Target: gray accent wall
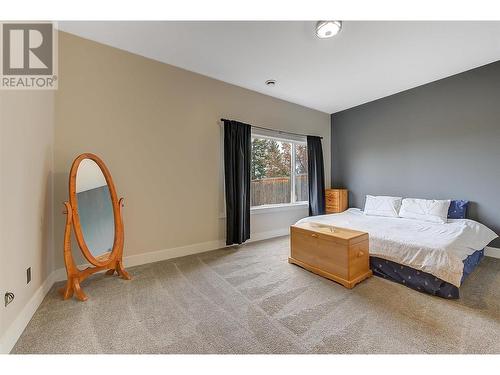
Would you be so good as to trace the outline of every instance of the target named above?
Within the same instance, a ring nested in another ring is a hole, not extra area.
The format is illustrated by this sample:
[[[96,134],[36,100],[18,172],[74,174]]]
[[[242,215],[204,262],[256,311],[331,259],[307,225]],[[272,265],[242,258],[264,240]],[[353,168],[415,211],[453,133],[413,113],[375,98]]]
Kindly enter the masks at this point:
[[[483,223],[500,235],[500,61],[494,63],[340,112],[331,115],[332,137],[332,186],[349,188],[349,206],[363,208],[366,194],[385,195],[432,199],[465,199],[471,201],[468,217]],[[500,239],[491,242],[491,246],[500,247]]]

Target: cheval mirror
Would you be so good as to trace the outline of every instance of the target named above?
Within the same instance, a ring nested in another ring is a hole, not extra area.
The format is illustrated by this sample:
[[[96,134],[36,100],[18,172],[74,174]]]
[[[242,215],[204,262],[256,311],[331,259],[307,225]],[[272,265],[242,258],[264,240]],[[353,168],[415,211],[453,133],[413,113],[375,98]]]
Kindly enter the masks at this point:
[[[69,178],[69,202],[64,202],[65,207],[66,221],[64,237],[64,258],[67,275],[67,284],[60,291],[64,299],[71,298],[74,294],[78,300],[84,301],[88,298],[82,290],[80,283],[96,272],[107,270],[106,275],[112,275],[116,272],[122,279],[131,280],[129,274],[125,271],[122,260],[124,236],[122,216],[123,198],[118,199],[111,175],[103,161],[96,155],[89,153],[85,153],[78,156],[74,161],[71,168]],[[71,247],[71,229],[73,229],[79,248],[91,266],[81,270],[77,267],[74,260]]]

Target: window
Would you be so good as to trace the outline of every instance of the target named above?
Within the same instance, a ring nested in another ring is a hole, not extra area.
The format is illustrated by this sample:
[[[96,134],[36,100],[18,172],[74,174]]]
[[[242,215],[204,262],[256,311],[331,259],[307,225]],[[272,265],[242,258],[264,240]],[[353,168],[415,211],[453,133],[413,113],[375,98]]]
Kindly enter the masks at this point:
[[[306,141],[302,139],[291,139],[269,135],[269,132],[261,132],[257,133],[253,131],[252,136],[251,185],[250,189],[251,195],[251,207],[290,204],[308,201],[307,151]]]

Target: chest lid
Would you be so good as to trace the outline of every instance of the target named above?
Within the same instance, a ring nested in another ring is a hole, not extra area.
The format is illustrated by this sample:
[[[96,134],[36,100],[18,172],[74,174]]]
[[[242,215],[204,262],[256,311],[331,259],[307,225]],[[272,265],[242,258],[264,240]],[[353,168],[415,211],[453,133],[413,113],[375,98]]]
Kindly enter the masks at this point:
[[[314,222],[306,222],[303,223],[292,225],[292,230],[297,229],[300,231],[305,231],[318,234],[325,239],[329,239],[335,242],[342,243],[347,244],[345,245],[354,244],[363,241],[368,240],[368,233],[347,228],[344,228],[326,224]]]

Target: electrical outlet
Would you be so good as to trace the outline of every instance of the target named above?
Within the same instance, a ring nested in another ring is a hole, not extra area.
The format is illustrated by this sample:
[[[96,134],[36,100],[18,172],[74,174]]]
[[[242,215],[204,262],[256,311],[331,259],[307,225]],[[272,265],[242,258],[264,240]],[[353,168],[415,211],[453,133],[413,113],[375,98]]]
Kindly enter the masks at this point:
[[[27,284],[29,284],[31,280],[31,267],[29,267],[28,269],[27,267],[26,274],[27,280]]]
[[[10,292],[6,292],[4,297],[5,307],[13,301],[15,297],[14,293]]]

